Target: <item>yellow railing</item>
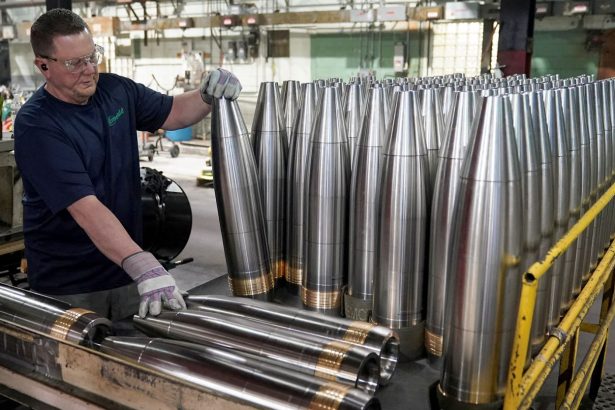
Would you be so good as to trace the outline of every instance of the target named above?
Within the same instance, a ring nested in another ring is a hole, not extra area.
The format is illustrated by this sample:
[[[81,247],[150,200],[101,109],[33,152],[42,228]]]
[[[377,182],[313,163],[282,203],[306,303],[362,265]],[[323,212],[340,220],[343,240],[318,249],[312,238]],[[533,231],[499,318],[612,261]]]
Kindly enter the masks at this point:
[[[597,362],[604,360],[605,346],[608,335],[608,328],[615,314],[611,307],[612,289],[611,273],[615,264],[615,240],[604,255],[587,283],[557,327],[552,330],[543,348],[534,359],[528,369],[524,372],[537,294],[538,282],[546,272],[609,203],[615,195],[615,183],[602,196],[550,250],[543,261],[534,263],[524,275],[513,349],[509,370],[504,402],[504,410],[521,409],[529,408],[557,361],[564,356],[561,367],[566,367],[566,375],[562,381],[563,372],[560,368],[560,379],[562,388],[558,388],[556,408],[574,409],[578,407],[579,401],[589,382],[590,376]],[[581,367],[574,378],[577,341],[582,322],[599,293],[605,286],[609,279],[601,314],[601,323],[597,326],[587,325],[582,327],[597,334]]]

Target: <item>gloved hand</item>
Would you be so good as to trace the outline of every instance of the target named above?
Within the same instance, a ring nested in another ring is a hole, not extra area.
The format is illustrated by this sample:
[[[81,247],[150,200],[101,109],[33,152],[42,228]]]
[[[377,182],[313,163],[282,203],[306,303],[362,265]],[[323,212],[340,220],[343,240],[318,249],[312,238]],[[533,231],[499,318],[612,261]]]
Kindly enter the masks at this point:
[[[201,82],[200,91],[203,101],[210,105],[212,104],[214,98],[222,98],[222,97],[232,100],[237,99],[242,89],[241,85],[237,77],[232,73],[226,70],[219,68],[208,73]]]
[[[176,285],[175,281],[152,254],[146,251],[142,251],[127,257],[123,260],[121,266],[136,283],[141,299],[139,309],[139,316],[143,318],[149,313],[155,316],[161,313],[161,307],[163,302],[165,307],[175,310],[186,309],[186,304]]]

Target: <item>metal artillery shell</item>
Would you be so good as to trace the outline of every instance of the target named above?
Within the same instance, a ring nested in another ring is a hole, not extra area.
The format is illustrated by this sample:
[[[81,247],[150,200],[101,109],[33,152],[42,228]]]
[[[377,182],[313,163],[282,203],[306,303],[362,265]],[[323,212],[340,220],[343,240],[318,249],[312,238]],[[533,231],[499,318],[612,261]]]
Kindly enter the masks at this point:
[[[422,352],[424,333],[424,287],[428,208],[429,173],[426,149],[420,111],[415,91],[402,91],[395,94],[391,117],[387,129],[379,191],[380,205],[378,273],[374,279],[374,302],[372,319],[375,323],[399,330],[401,340],[400,351],[410,357],[416,357]]]
[[[604,133],[605,145],[605,191],[615,182],[615,146],[613,142],[614,134],[613,125],[611,121],[611,115],[612,97],[610,83],[606,80],[602,80],[598,82],[602,87],[603,101],[602,107],[603,113]],[[613,226],[615,222],[615,206],[612,201],[603,211],[605,216],[604,249],[609,248],[614,233]]]
[[[69,304],[44,295],[0,283],[0,319],[19,326],[46,334],[70,342],[90,347],[111,333],[112,326],[111,321],[91,311],[77,307],[73,307]]]
[[[378,384],[379,371],[377,354],[362,347],[339,341],[331,341],[312,334],[294,332],[274,327],[262,322],[253,321],[237,316],[216,312],[198,310],[188,310],[177,312],[163,312],[159,316],[142,318],[135,316],[133,320],[137,328],[152,336],[159,336],[231,349],[275,360],[278,365],[303,373],[354,386],[370,394],[374,393]]]
[[[359,82],[349,83],[347,93],[344,100],[343,109],[349,147],[350,160],[351,168],[353,165],[353,160],[356,150],[357,143],[360,136],[360,132],[362,123],[362,117],[365,97],[363,87]]]
[[[399,336],[392,330],[385,327],[341,318],[326,316],[296,308],[253,300],[249,300],[225,296],[211,295],[191,295],[186,299],[191,309],[215,309],[228,314],[234,314],[254,320],[265,322],[270,325],[296,332],[316,334],[330,340],[342,340],[352,344],[362,346],[376,353],[380,359],[380,385],[389,383],[397,364],[399,352]]]
[[[568,87],[555,91],[561,95],[561,101],[564,117],[566,132],[568,140],[570,175],[569,183],[570,189],[570,194],[569,205],[570,209],[568,226],[566,232],[579,220],[582,201],[582,174],[580,128],[580,122],[578,102],[578,96],[575,88]],[[561,304],[560,306],[563,313],[567,311],[573,300],[573,292],[575,288],[575,283],[582,274],[580,269],[578,273],[575,271],[577,250],[585,244],[580,242],[584,239],[581,235],[569,248],[563,256],[565,263],[565,270]]]
[[[271,263],[272,271],[275,279],[280,279],[284,277],[286,268],[285,263],[284,247],[286,211],[285,202],[287,154],[288,150],[287,140],[279,94],[278,85],[274,82],[262,82],[260,88],[259,95],[252,127],[252,140],[254,144],[254,153],[266,227],[267,242]]]
[[[576,89],[578,103],[577,108],[579,112],[579,128],[581,164],[581,198],[580,215],[585,214],[591,205],[592,179],[592,160],[590,142],[590,131],[587,107],[587,93],[584,85],[578,85]],[[576,299],[582,288],[583,282],[583,278],[589,268],[590,262],[590,253],[593,225],[591,225],[578,237],[579,245],[577,248],[574,271],[575,275],[572,297]]]
[[[348,287],[345,310],[348,318],[366,321],[372,304],[374,275],[377,269],[378,199],[379,178],[381,167],[382,146],[385,138],[386,124],[385,101],[386,97],[383,87],[371,88],[368,92],[368,101],[355,154],[350,186],[349,222]]]
[[[268,298],[273,287],[274,279],[271,271],[260,192],[258,185],[256,166],[248,132],[237,103],[224,99],[214,99],[212,118],[212,156],[215,193],[229,278],[229,284],[233,295],[240,296]]]
[[[445,135],[444,120],[442,112],[442,102],[438,90],[434,88],[430,88],[423,91],[422,108],[422,112],[424,128],[424,132],[428,158],[430,177],[430,193],[432,192],[438,164],[438,155],[442,141]]]
[[[602,87],[598,82],[592,83],[594,92],[594,98],[591,102],[593,105],[593,112],[595,116],[596,147],[597,155],[595,159],[597,170],[597,198],[599,198],[606,192],[607,186],[607,157],[607,152],[605,132],[605,126],[603,106],[604,102],[604,96]],[[597,233],[594,238],[593,246],[595,247],[595,251],[594,258],[595,262],[594,267],[597,265],[597,261],[602,257],[607,236],[607,227],[606,208],[596,217],[596,227]]]
[[[548,90],[544,92],[547,123],[551,145],[551,152],[553,160],[554,194],[554,212],[555,226],[553,239],[555,243],[567,232],[570,207],[570,170],[568,141],[559,93],[553,90]],[[559,324],[561,302],[564,288],[563,284],[565,271],[564,256],[561,256],[553,265],[551,269],[551,294],[549,300],[549,308],[548,325],[549,329]]]
[[[290,148],[292,131],[295,116],[301,103],[300,99],[301,97],[301,86],[299,81],[291,80],[287,80],[283,82],[281,98],[282,106],[282,110],[284,114],[284,121],[287,139],[287,144]]]
[[[304,269],[304,255],[303,251],[304,243],[305,215],[305,180],[307,165],[307,158],[311,128],[315,114],[316,102],[316,87],[314,83],[302,84],[301,98],[302,102],[299,108],[291,137],[291,143],[289,151],[287,181],[287,216],[287,263],[286,280],[293,289],[294,293],[298,293],[302,280]]]
[[[522,230],[519,223],[522,219],[521,182],[518,157],[514,137],[506,123],[505,104],[509,104],[508,97],[490,96],[483,99],[480,111],[476,135],[467,152],[462,171],[462,180],[459,195],[459,206],[455,215],[455,239],[451,257],[454,265],[448,286],[450,299],[445,315],[444,349],[443,366],[440,388],[444,395],[461,402],[479,404],[496,402],[503,395],[514,335],[521,283],[520,260],[522,252]]]
[[[542,92],[530,92],[530,110],[538,151],[540,167],[540,196],[541,200],[540,207],[540,242],[537,260],[542,260],[553,245],[554,219],[554,183],[552,158],[550,141]],[[552,281],[551,274],[551,269],[539,280],[534,318],[533,318],[530,343],[532,354],[536,354],[540,349],[546,340],[546,332],[547,328]]]
[[[583,86],[587,95],[586,106],[587,111],[585,124],[586,123],[588,127],[590,156],[592,160],[590,162],[590,206],[594,204],[598,197],[599,188],[598,171],[598,159],[599,161],[596,118],[595,104],[595,89],[593,83],[588,83]],[[598,238],[600,234],[600,228],[598,222],[600,215],[597,217],[588,228],[589,264],[583,275],[583,283],[587,282],[591,274],[597,265],[598,259]]]
[[[109,337],[101,344],[101,350],[106,354],[134,361],[142,365],[190,382],[207,389],[249,403],[253,406],[280,410],[293,409],[333,408],[324,406],[332,402],[341,409],[380,410],[378,400],[363,392],[338,383],[323,380],[278,367],[256,357],[239,353],[234,351],[175,340],[123,337]]]
[[[344,283],[346,268],[347,234],[347,216],[350,178],[350,166],[346,131],[340,106],[339,87],[325,87],[318,103],[318,109],[313,125],[307,162],[306,189],[306,221],[304,249],[305,264],[301,294],[304,307],[339,316],[341,303],[341,290]]]
[[[481,97],[477,96],[475,92],[469,91],[455,93],[451,111],[451,119],[447,135],[444,139],[439,155],[439,164],[435,180],[431,214],[429,256],[429,269],[426,324],[425,335],[425,347],[431,356],[438,357],[442,356],[442,343],[444,324],[444,311],[447,299],[446,292],[446,285],[450,271],[451,265],[449,258],[451,248],[453,244],[453,217],[457,204],[456,200],[461,180],[460,176],[462,164],[472,131],[472,126],[476,111],[477,103]]]

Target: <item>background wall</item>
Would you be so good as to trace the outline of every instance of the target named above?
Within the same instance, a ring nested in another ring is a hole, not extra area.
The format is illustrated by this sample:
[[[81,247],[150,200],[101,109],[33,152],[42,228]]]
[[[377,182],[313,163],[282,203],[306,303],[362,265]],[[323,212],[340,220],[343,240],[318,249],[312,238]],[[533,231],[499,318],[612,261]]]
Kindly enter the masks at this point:
[[[531,65],[531,74],[533,77],[548,74],[559,74],[562,78],[584,74],[596,74],[599,61],[599,51],[588,51],[586,47],[587,35],[588,31],[581,29],[574,30],[560,31],[536,31],[534,34],[534,47]]]

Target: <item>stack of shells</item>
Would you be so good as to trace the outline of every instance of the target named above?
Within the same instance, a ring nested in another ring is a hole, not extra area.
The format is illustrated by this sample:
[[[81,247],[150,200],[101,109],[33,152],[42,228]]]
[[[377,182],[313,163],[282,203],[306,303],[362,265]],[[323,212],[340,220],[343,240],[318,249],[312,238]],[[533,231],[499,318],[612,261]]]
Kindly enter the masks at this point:
[[[225,247],[233,294],[255,297],[244,289],[272,292],[265,284],[284,278],[290,291],[300,296],[306,309],[386,326],[399,332],[401,354],[413,360],[426,352],[432,365],[442,369],[440,393],[451,400],[473,404],[492,403],[502,397],[519,301],[521,275],[533,262],[543,259],[548,251],[615,181],[615,106],[613,102],[615,79],[595,81],[591,75],[561,80],[558,76],[493,78],[489,75],[469,78],[457,74],[439,77],[377,80],[373,77],[353,78],[347,84],[337,78],[300,85],[292,81],[284,82],[281,99],[276,83],[262,84],[250,143],[256,160],[242,157],[250,168],[256,162],[251,188],[241,184],[248,198],[261,200],[249,207],[254,215],[262,208],[261,223],[244,230],[235,247]],[[540,280],[529,351],[535,355],[590,276],[614,236],[615,206],[611,203]],[[247,257],[242,251],[257,253],[249,267],[235,262]],[[219,207],[221,219],[231,211]]]

